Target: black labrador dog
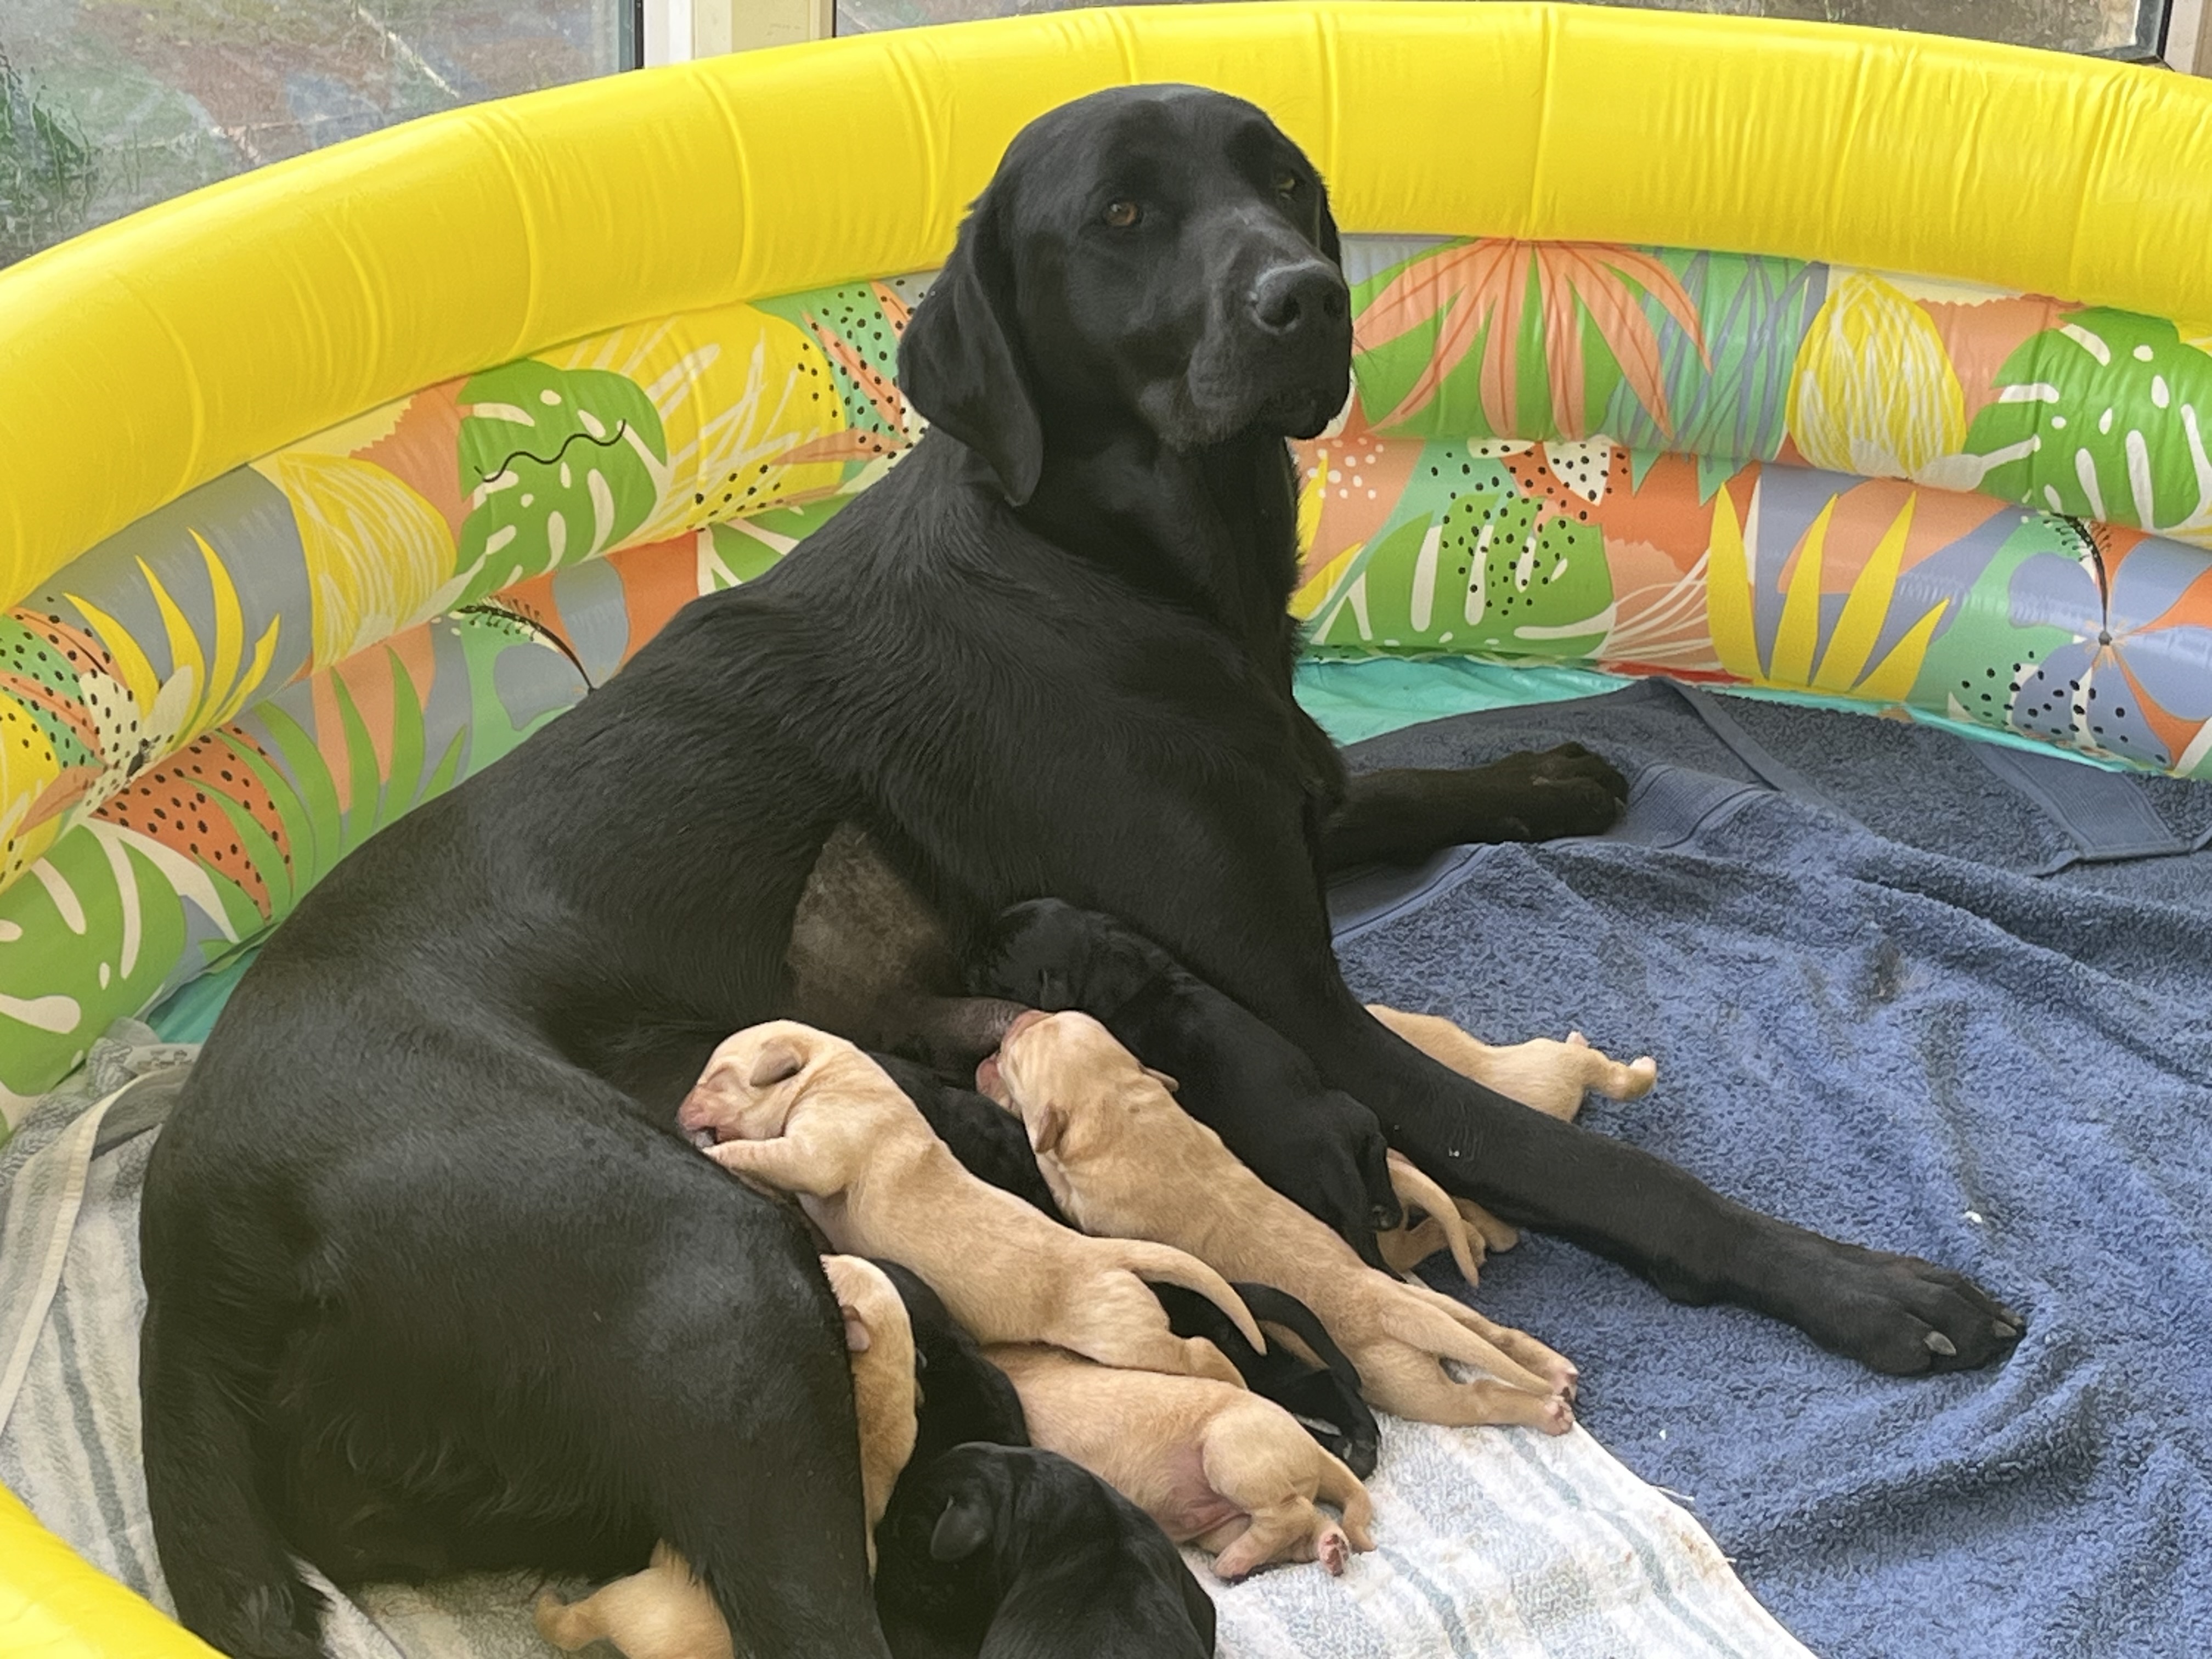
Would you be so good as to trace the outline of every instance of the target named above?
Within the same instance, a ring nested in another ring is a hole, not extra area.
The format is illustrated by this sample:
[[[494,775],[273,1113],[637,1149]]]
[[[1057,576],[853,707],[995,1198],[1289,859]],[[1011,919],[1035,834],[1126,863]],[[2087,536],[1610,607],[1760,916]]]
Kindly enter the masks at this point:
[[[949,1449],[898,1486],[878,1529],[878,1590],[899,1659],[958,1653],[984,1659],[1210,1659],[1215,1650],[1215,1608],[1170,1540],[1150,1516],[1096,1476],[1054,1453],[972,1443]]]
[[[185,1624],[231,1654],[295,1659],[316,1653],[322,1612],[291,1563],[296,1551],[341,1583],[514,1565],[611,1577],[670,1540],[761,1656],[884,1654],[867,1580],[854,1424],[839,1319],[803,1225],[686,1146],[673,1112],[717,1040],[788,1008],[792,925],[817,854],[841,828],[860,832],[939,919],[957,956],[1006,905],[1048,895],[1121,918],[1296,1042],[1445,1186],[1627,1263],[1682,1300],[1741,1300],[1893,1372],[1984,1364],[2010,1348],[2020,1322],[1965,1279],[1918,1261],[1845,1246],[1754,1213],[1635,1148],[1528,1111],[1428,1060],[1369,1018],[1337,972],[1322,891],[1332,860],[1416,857],[1457,840],[1601,831],[1618,813],[1620,778],[1595,757],[1556,751],[1473,771],[1346,780],[1338,755],[1292,698],[1295,484],[1285,437],[1318,433],[1346,402],[1351,337],[1336,232],[1313,167],[1257,108],[1201,89],[1119,88],[1059,107],[1018,134],[901,343],[902,386],[933,428],[895,470],[763,579],[694,602],[582,707],[358,848],[280,927],[228,1002],[151,1158],[141,1226],[148,1296],[141,1368],[149,1500],[161,1559]]]

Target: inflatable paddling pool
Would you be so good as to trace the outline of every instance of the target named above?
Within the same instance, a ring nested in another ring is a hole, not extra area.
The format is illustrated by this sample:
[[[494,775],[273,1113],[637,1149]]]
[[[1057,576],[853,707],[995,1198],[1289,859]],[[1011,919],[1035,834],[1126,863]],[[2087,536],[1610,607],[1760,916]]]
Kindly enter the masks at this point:
[[[921,428],[892,382],[898,331],[1009,136],[1043,108],[1110,82],[1194,81],[1253,98],[1309,150],[1329,181],[1355,291],[1358,389],[1334,429],[1301,448],[1302,615],[1318,657],[1454,657],[1593,667],[1843,703],[2177,776],[2212,775],[2212,88],[2158,71],[1919,37],[1703,17],[1518,5],[1285,4],[1076,13],[797,47],[623,76],[429,118],[233,180],[95,232],[0,274],[0,1101],[15,1111],[70,1071],[112,1020],[149,1008],[284,916],[301,893],[380,825],[498,757],[606,678],[689,598],[757,576],[898,459]],[[166,1656],[207,1650],[75,1558],[0,1494],[0,1647],[9,1652]]]

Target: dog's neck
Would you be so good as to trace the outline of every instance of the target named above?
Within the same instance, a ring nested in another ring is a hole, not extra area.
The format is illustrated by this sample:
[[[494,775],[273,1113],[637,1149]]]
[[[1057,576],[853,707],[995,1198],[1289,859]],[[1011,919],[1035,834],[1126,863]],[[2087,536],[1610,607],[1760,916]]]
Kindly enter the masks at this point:
[[[1174,452],[1142,428],[1120,424],[1103,434],[1050,434],[1038,486],[1018,515],[1030,528],[1066,550],[1104,565],[1136,586],[1203,616],[1233,637],[1255,661],[1287,681],[1296,635],[1286,611],[1297,574],[1295,471],[1286,442],[1281,436],[1255,431],[1195,452]]]

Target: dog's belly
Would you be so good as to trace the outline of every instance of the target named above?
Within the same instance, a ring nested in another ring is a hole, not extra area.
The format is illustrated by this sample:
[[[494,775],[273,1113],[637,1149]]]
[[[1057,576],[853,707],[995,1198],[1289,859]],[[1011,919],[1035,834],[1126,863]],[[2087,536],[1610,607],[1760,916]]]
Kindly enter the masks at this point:
[[[1213,1489],[1204,1471],[1202,1443],[1193,1442],[1174,1447],[1159,1474],[1162,1482],[1152,1503],[1145,1506],[1176,1543],[1189,1542],[1245,1512],[1237,1504]]]

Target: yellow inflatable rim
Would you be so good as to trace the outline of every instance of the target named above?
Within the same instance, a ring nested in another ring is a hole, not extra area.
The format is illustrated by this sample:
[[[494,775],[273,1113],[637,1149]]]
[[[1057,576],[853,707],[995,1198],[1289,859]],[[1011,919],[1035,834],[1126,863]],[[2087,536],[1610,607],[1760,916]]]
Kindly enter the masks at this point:
[[[1018,126],[1054,104],[1103,85],[1151,79],[1200,82],[1266,106],[1324,167],[1346,229],[1620,240],[1787,254],[2046,293],[2185,320],[2212,316],[2212,84],[2155,72],[1988,46],[1838,28],[1571,6],[1281,3],[1071,13],[786,49],[614,78],[427,119],[250,174],[84,236],[0,276],[0,595],[12,605],[92,544],[230,468],[419,387],[627,322],[939,263],[958,217]],[[209,1650],[70,1552],[0,1492],[0,1650],[10,1654],[185,1656]]]
[[[4,1487],[0,1487],[0,1558],[7,1565],[0,1574],[0,1653],[19,1659],[215,1659],[216,1653],[144,1601],[95,1569],[39,1524],[29,1510]]]
[[[2162,72],[1992,46],[1823,26],[1581,7],[1355,3],[1216,6],[1067,13],[792,47],[620,76],[431,118],[252,173],[88,234],[0,275],[0,594],[13,604],[93,543],[229,468],[421,386],[629,321],[939,263],[961,213],[1018,126],[1045,108],[1101,85],[1152,79],[1200,82],[1266,106],[1323,167],[1346,229],[1625,240],[1786,254],[1990,283],[2185,319],[2212,318],[2212,84]]]

